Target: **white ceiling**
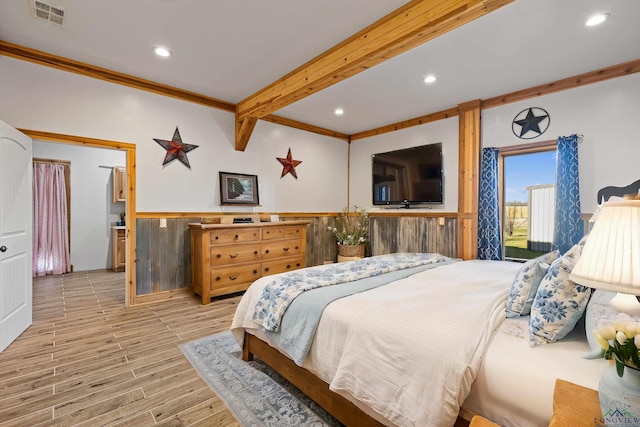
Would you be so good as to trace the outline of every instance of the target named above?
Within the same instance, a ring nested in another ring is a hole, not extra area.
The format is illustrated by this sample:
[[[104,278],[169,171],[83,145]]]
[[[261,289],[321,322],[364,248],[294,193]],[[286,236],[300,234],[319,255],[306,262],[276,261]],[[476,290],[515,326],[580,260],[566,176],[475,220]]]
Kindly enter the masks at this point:
[[[31,13],[31,0],[1,0],[0,5],[0,40],[17,44],[234,103],[240,101],[404,4],[402,0],[43,0],[65,9],[65,21],[62,27],[36,18]],[[476,99],[485,99],[578,74],[640,58],[640,0],[518,0],[479,19],[274,113],[278,115],[344,133],[351,134],[454,107],[460,103]],[[583,22],[596,11],[610,13],[610,19],[598,27],[586,27]],[[174,55],[164,60],[151,53],[155,45],[166,45]],[[428,73],[439,77],[436,83],[427,86],[421,80]],[[339,117],[333,114],[335,107],[343,107],[345,114]]]

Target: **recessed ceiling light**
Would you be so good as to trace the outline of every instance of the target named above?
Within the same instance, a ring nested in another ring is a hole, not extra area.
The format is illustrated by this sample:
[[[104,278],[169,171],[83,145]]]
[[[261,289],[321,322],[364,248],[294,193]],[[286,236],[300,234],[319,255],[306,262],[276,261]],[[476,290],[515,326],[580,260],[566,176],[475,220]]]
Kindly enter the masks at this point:
[[[168,57],[172,55],[171,51],[164,47],[157,46],[159,47],[154,47],[154,49],[153,50],[156,55],[163,57]]]
[[[433,75],[427,75],[423,80],[424,83],[432,83],[436,81],[436,77]]]
[[[341,108],[336,108],[334,112],[335,115],[342,115],[344,114],[344,110]]]
[[[601,13],[603,14],[597,14],[592,16],[586,21],[585,25],[588,26],[595,26],[602,23],[603,22],[610,17],[610,14],[606,13]]]

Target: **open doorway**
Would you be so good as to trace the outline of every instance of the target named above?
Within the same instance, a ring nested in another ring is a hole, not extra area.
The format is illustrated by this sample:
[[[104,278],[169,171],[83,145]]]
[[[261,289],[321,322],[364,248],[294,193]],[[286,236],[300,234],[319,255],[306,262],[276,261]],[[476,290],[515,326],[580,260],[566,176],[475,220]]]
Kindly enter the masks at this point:
[[[124,211],[124,217],[126,217],[126,224],[124,229],[126,237],[125,258],[125,278],[125,305],[135,305],[135,290],[136,276],[134,258],[135,260],[135,240],[136,232],[135,221],[136,217],[135,198],[135,169],[136,147],[134,144],[120,142],[79,137],[71,135],[59,134],[23,129],[18,129],[36,141],[52,142],[62,145],[69,144],[73,146],[94,147],[111,150],[119,150],[124,153],[126,173],[126,201]],[[104,169],[107,174],[111,175],[111,170]]]
[[[39,243],[38,252],[34,246],[34,260],[40,251],[45,251],[47,258],[59,256],[60,260],[52,260],[53,267],[57,267],[61,264],[64,252],[55,248],[62,245],[62,232],[56,233],[63,226],[57,222],[64,212],[68,212],[69,224],[68,253],[74,272],[103,270],[107,272],[116,271],[125,271],[125,247],[121,247],[119,239],[114,239],[114,231],[125,233],[121,223],[125,217],[126,199],[114,199],[113,195],[115,168],[126,169],[126,154],[118,150],[58,143],[33,139],[34,163],[37,156],[66,162],[69,168],[69,209],[63,209],[62,202],[58,204],[56,199],[47,204],[46,197],[54,199],[55,193],[37,192],[34,186],[34,194],[43,194],[45,200],[37,200],[34,196],[34,241]],[[37,181],[33,180],[44,186],[50,185],[51,190],[58,189],[55,180],[41,179]],[[72,270],[55,268],[53,274],[67,273]],[[51,270],[37,275],[52,274]],[[119,252],[120,256],[113,256],[114,252]],[[41,220],[41,224],[35,220]]]

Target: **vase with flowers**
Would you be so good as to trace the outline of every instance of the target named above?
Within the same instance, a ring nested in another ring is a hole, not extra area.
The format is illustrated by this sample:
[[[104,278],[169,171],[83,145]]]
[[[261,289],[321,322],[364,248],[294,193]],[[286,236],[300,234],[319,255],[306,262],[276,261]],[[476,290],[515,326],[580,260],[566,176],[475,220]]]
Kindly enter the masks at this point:
[[[602,349],[602,355],[605,359],[614,360],[615,365],[605,370],[600,380],[599,387],[599,397],[605,426],[620,426],[622,417],[626,425],[640,425],[640,322],[617,321],[610,325],[602,327],[593,332]]]
[[[365,250],[366,246],[369,241],[369,216],[367,211],[354,206],[354,210],[350,211],[348,207],[344,208],[338,216],[334,227],[329,226],[329,230],[335,235],[338,246],[338,262],[363,258],[365,254]]]

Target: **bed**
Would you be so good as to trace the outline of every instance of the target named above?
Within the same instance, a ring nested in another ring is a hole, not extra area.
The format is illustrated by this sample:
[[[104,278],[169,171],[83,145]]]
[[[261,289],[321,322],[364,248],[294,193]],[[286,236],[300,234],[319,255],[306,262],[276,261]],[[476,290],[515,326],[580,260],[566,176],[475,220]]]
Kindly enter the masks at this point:
[[[230,329],[242,347],[244,360],[249,360],[255,355],[270,365],[346,425],[429,426],[452,426],[459,416],[468,420],[476,413],[506,426],[528,426],[547,425],[552,413],[552,398],[555,379],[560,378],[596,389],[601,372],[607,366],[605,361],[584,359],[590,352],[584,329],[580,324],[560,342],[531,348],[527,336],[528,315],[505,320],[505,306],[515,277],[522,270],[523,264],[504,261],[463,261],[437,256],[439,260],[424,267],[405,268],[410,275],[395,270],[385,274],[395,276],[388,284],[372,286],[366,291],[341,296],[329,302],[320,294],[326,291],[323,286],[302,292],[309,301],[325,301],[319,309],[300,308],[299,311],[321,311],[317,326],[312,327],[312,343],[302,354],[286,345],[302,332],[297,330],[284,340],[277,337],[288,328],[286,318],[294,303],[288,306],[277,328],[271,321],[265,321],[260,301],[280,298],[280,291],[264,292],[274,281],[288,282],[272,276],[259,279],[248,290],[239,304]],[[339,264],[298,270],[298,274],[310,273],[316,277],[325,275]],[[358,287],[364,279],[354,278],[346,283],[327,287]],[[392,261],[384,257],[404,256],[404,253],[383,256],[383,264]],[[299,325],[308,321],[297,318],[289,323]],[[374,274],[376,280],[385,275]]]

